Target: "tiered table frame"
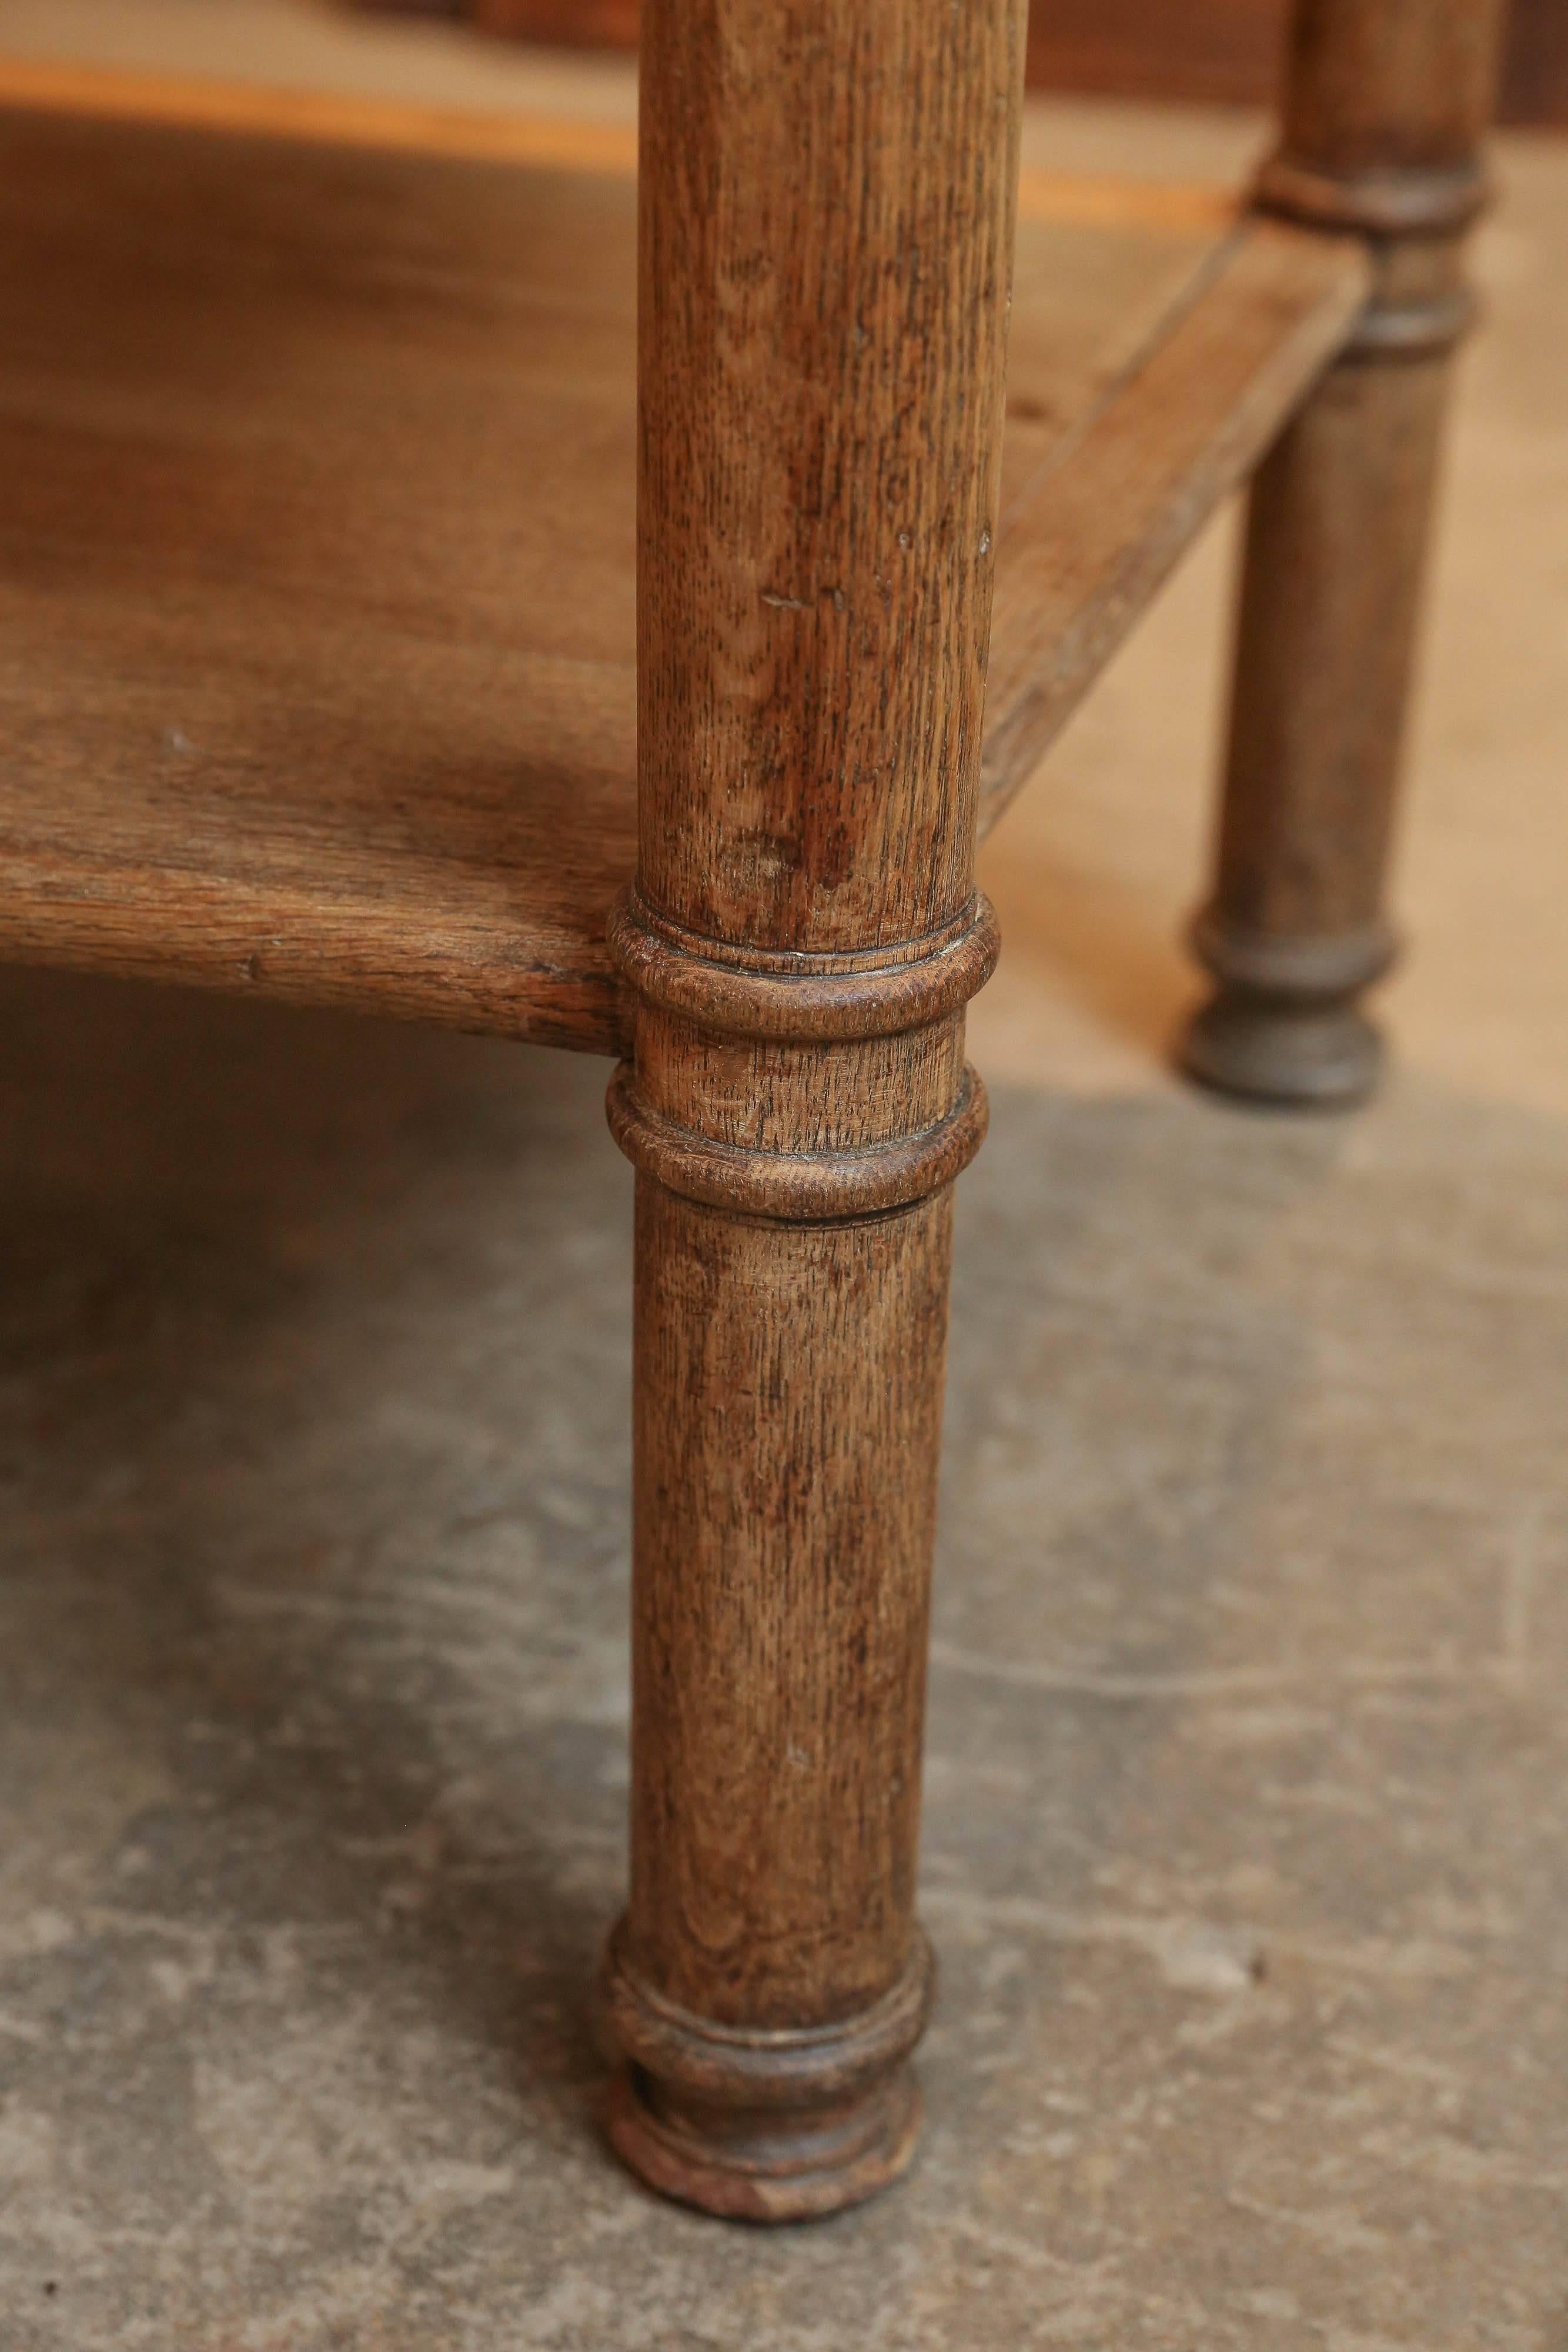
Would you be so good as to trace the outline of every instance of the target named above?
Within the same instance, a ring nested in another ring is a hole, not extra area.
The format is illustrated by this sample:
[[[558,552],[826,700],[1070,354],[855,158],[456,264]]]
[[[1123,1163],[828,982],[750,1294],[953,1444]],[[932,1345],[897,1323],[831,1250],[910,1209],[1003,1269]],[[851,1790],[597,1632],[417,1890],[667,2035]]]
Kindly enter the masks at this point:
[[[1375,1056],[1358,996],[1388,958],[1382,876],[1448,353],[1465,319],[1457,242],[1473,210],[1496,28],[1491,0],[1298,0],[1283,142],[1246,205],[1205,191],[1018,175],[1022,0],[647,0],[641,163],[613,130],[466,118],[20,68],[0,71],[0,265],[7,336],[0,404],[0,953],[420,1018],[618,1056],[611,1126],[637,1167],[632,1899],[606,1958],[604,2001],[622,2052],[612,2136],[654,2186],[715,2211],[768,2221],[833,2210],[896,2176],[913,2149],[918,2102],[908,2065],[932,1993],[914,1901],[927,1606],[954,1181],[982,1139],[986,1098],[963,1054],[965,1007],[997,953],[973,851],[1218,501],[1255,469],[1218,880],[1197,941],[1219,984],[1185,1050],[1208,1082],[1285,1100],[1346,1099],[1366,1087]]]

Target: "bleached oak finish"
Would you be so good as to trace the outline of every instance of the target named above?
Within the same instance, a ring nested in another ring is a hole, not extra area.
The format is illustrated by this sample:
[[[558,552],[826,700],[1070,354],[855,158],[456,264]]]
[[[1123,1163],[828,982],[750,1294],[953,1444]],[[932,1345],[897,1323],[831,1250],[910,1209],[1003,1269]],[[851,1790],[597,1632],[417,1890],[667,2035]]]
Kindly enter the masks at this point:
[[[607,910],[633,867],[634,145],[617,126],[465,115],[9,63],[0,68],[0,286],[7,324],[0,404],[0,952],[398,1014],[604,1052],[625,1043],[625,1001],[604,939]],[[1223,190],[1023,174],[982,826],[995,818],[1178,553],[1346,330],[1362,294],[1361,250],[1277,223],[1238,226]]]
[[[909,2161],[918,2105],[907,2063],[929,2004],[930,1959],[914,1912],[928,1591],[945,1347],[952,1181],[984,1133],[984,1096],[963,1059],[964,1007],[995,957],[994,928],[973,882],[983,688],[1001,449],[1003,364],[1024,25],[1013,0],[936,11],[906,0],[826,0],[808,12],[746,0],[709,12],[654,0],[644,20],[641,223],[638,872],[612,936],[637,1003],[634,1049],[611,1094],[613,1129],[637,1167],[632,1895],[606,1965],[607,2009],[627,2061],[612,2111],[615,2146],[653,2185],[711,2210],[770,2221],[829,2211],[873,2192]]]
[[[1232,1094],[1331,1105],[1361,1098],[1376,1080],[1381,1045],[1359,1000],[1393,959],[1395,940],[1385,913],[1385,876],[1450,356],[1470,312],[1459,269],[1459,241],[1483,199],[1478,149],[1491,102],[1500,13],[1498,0],[1297,0],[1282,145],[1260,176],[1257,202],[1268,211],[1333,236],[1360,231],[1375,267],[1373,299],[1340,360],[1288,425],[1256,476],[1249,507],[1228,758],[1214,894],[1194,928],[1196,948],[1218,985],[1184,1039],[1183,1058],[1191,1074]]]

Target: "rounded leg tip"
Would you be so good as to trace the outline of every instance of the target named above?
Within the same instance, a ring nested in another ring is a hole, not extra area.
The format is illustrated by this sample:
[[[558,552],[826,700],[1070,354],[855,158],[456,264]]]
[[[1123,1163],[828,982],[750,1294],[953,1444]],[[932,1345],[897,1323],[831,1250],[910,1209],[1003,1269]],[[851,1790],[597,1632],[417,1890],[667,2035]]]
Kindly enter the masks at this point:
[[[934,1990],[934,1960],[926,1937],[915,1927],[899,1976],[870,2005],[845,2017],[791,2027],[727,2022],[702,2017],[663,1993],[642,1976],[631,1956],[631,1923],[624,1919],[609,1939],[601,1979],[606,2024],[623,2062],[612,2088],[608,2123],[611,2144],[630,2169],[657,2192],[711,2214],[757,2222],[787,2222],[827,2216],[871,2198],[908,2168],[918,2135],[921,2099],[908,2061],[925,2023]]]
[[[825,2118],[820,2110],[810,2113],[796,2128],[788,2116],[772,2113],[724,2119],[724,2126],[710,2133],[654,2111],[639,2068],[625,2064],[612,2080],[608,2118],[610,2143],[627,2168],[659,2194],[716,2217],[772,2225],[829,2217],[864,2201],[903,2176],[914,2158],[923,2107],[915,2075],[904,2066],[847,2113]]]
[[[1348,1108],[1366,1100],[1378,1084],[1384,1058],[1381,1036],[1366,1016],[1353,1003],[1305,1007],[1222,989],[1189,1023],[1176,1047],[1179,1066],[1187,1076],[1211,1090],[1249,1101],[1307,1108]]]

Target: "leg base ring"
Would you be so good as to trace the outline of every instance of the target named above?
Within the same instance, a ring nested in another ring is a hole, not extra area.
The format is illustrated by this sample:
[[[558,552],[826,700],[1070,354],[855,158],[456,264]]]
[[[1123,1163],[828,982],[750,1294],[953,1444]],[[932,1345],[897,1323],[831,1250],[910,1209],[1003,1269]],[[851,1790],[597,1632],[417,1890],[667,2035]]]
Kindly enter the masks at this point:
[[[1300,1006],[1239,991],[1223,989],[1192,1018],[1176,1048],[1179,1065],[1187,1075],[1213,1091],[1259,1103],[1324,1108],[1351,1107],[1365,1100],[1378,1083],[1384,1061],[1382,1040],[1370,1020],[1352,1003]]]
[[[612,2078],[607,2123],[612,2146],[627,2168],[660,2194],[715,2216],[770,2225],[825,2217],[864,2201],[902,2176],[914,2158],[921,2117],[921,2098],[914,2075],[905,2066],[846,2115],[810,2116],[794,2131],[778,2115],[725,2116],[722,2129],[706,2135],[692,2118],[660,2116],[652,2103],[653,2087],[639,2068],[626,2064]]]

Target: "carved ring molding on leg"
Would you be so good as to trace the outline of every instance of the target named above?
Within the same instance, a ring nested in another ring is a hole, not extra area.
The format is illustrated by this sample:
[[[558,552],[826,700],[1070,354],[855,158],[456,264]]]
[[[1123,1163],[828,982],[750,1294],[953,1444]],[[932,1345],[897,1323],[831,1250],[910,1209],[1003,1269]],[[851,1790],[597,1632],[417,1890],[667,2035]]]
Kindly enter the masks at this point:
[[[840,2210],[899,2176],[912,2157],[920,2111],[919,2092],[906,2063],[924,2030],[935,1993],[935,1963],[925,1937],[916,1929],[904,1973],[874,2006],[843,2021],[799,2029],[730,2028],[672,2004],[635,1974],[620,1929],[611,1938],[601,1975],[602,2013],[624,2063],[612,2090],[610,2122],[612,2143],[637,2172],[668,2195],[731,2218],[761,2221],[804,2219]]]
[[[639,1100],[632,1065],[622,1064],[612,1082],[606,1104],[612,1134],[632,1164],[674,1192],[731,1213],[790,1222],[829,1222],[894,1211],[926,1198],[956,1177],[978,1151],[989,1119],[986,1091],[977,1073],[966,1065],[959,1099],[944,1118],[914,1134],[853,1149],[807,1152],[768,1151],[715,1139],[664,1118]]]
[[[1254,184],[1253,201],[1257,207],[1329,232],[1355,232],[1378,239],[1456,236],[1474,220],[1489,200],[1490,186],[1484,169],[1472,160],[1452,166],[1401,167],[1343,176],[1317,170],[1280,152],[1264,163]]]
[[[721,1034],[800,1044],[864,1038],[920,1027],[961,1010],[994,971],[1000,942],[990,903],[978,892],[953,920],[921,937],[854,953],[822,954],[740,947],[688,930],[656,912],[630,887],[612,908],[607,927],[608,943],[623,977],[639,997]]]

